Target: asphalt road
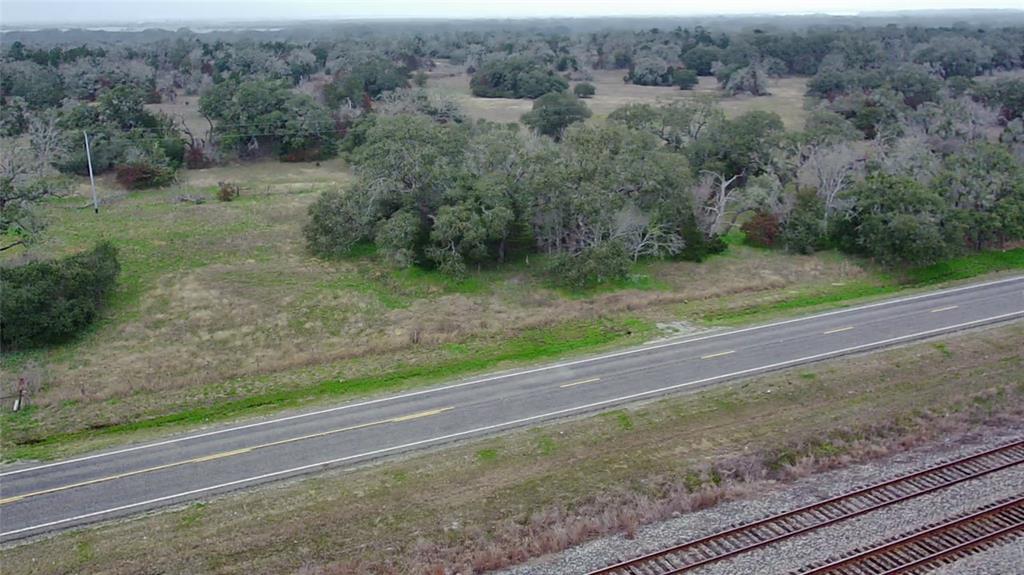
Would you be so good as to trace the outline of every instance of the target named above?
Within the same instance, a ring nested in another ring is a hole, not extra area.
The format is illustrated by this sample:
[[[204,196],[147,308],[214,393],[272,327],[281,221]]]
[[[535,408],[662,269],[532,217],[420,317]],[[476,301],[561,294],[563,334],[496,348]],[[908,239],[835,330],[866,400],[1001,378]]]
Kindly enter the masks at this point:
[[[331,467],[350,466],[393,454],[600,409],[745,376],[997,322],[1024,320],[1024,275],[991,282],[902,298],[764,325],[663,342],[639,348],[340,405],[336,407],[222,427],[42,465],[5,468],[0,475],[0,540],[6,541],[139,512]]]

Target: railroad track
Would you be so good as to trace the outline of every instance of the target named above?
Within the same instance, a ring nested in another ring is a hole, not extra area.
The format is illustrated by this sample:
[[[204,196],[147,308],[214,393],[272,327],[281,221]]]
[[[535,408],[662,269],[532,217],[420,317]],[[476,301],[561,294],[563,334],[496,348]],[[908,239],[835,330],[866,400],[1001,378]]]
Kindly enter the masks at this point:
[[[589,575],[666,575],[680,573],[712,563],[810,531],[858,516],[1003,469],[1024,463],[1024,439],[1012,443],[886,481],[750,523],[742,525],[595,571]]]
[[[887,575],[921,573],[943,564],[949,563],[987,548],[1024,535],[1024,495],[987,507],[964,516],[905,535],[866,550],[859,550],[843,558],[800,571],[799,575]]]

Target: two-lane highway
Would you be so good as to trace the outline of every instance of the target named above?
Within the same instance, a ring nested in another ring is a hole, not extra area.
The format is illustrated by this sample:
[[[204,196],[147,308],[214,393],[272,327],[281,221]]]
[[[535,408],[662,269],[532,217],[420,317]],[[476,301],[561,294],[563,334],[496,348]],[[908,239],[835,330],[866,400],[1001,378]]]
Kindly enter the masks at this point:
[[[882,302],[758,326],[671,341],[599,356],[471,380],[276,418],[251,422],[41,465],[9,468],[0,474],[0,540],[5,541],[187,501],[322,469],[362,463],[376,458],[617,405],[767,371],[898,344],[944,333],[998,322],[1024,319],[1024,280],[1022,276]]]

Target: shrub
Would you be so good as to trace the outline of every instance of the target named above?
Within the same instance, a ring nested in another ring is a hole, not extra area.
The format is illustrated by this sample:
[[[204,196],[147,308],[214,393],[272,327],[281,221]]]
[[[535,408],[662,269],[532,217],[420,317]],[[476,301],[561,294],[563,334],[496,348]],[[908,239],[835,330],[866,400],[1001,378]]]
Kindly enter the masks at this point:
[[[595,285],[627,277],[630,270],[631,260],[623,244],[617,241],[606,241],[575,254],[564,253],[553,258],[549,266],[549,272],[556,283],[574,289],[581,289]]]
[[[138,161],[132,163],[119,165],[116,169],[116,180],[126,189],[133,190],[162,187],[173,182],[175,173],[168,167],[144,161]]]
[[[776,243],[780,234],[780,223],[778,217],[770,213],[757,213],[742,225],[741,229],[745,234],[747,243],[754,246],[761,247],[773,247]]]
[[[596,89],[594,85],[590,83],[584,82],[576,84],[573,90],[574,94],[579,98],[590,98],[596,94]]]
[[[92,250],[58,260],[33,262],[17,267],[5,269],[0,277],[0,342],[10,348],[24,348],[57,343],[74,337],[95,320],[114,286],[120,270],[116,248],[106,241],[95,246]]]
[[[672,76],[673,84],[684,90],[689,90],[698,84],[698,74],[692,70],[679,68],[673,71]]]
[[[156,144],[147,152],[131,151],[126,161],[116,167],[116,180],[126,189],[133,190],[162,187],[173,183],[175,175],[175,169],[160,146]]]
[[[229,182],[218,182],[218,186],[217,199],[223,202],[228,202],[239,197],[240,193],[240,187],[237,183]]]
[[[350,198],[351,196],[340,191],[326,191],[309,208],[310,219],[303,228],[308,248],[313,254],[324,257],[346,255],[358,242],[370,239],[372,226],[364,220],[363,212]]]

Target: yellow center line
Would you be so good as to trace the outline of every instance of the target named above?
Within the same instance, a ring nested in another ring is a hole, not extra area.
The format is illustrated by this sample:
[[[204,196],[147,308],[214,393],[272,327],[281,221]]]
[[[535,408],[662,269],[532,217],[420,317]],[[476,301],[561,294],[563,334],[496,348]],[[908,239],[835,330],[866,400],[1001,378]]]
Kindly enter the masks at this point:
[[[707,355],[701,357],[700,359],[710,359],[727,355],[735,353],[735,350],[726,351]]]
[[[943,307],[930,310],[931,313],[935,313],[940,312],[947,311],[958,308],[960,306],[956,305],[952,305],[944,307]]]
[[[854,328],[854,326],[848,326],[846,327],[845,327],[829,330],[822,333],[826,335],[833,334],[847,331],[855,329]]]
[[[164,470],[182,465],[206,462],[247,453],[257,450],[335,434],[350,431],[391,423],[403,422],[439,414],[454,409],[451,407],[445,407],[382,420],[275,441],[249,447],[202,456],[190,459],[122,473],[42,490],[0,499],[0,506],[30,497],[53,493],[147,473]]]
[[[596,377],[588,379],[565,384],[558,386],[561,388],[566,388],[584,384],[596,382],[602,378]]]

